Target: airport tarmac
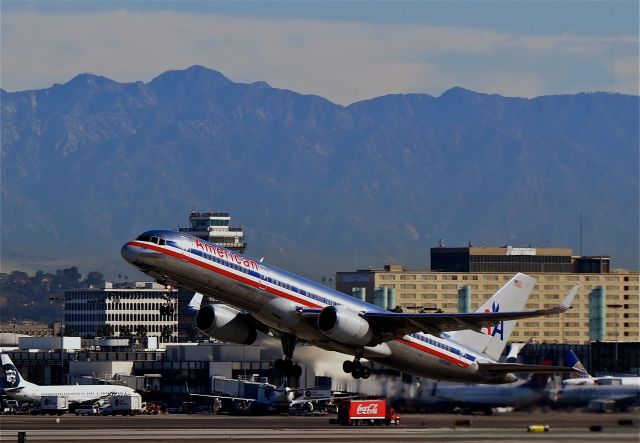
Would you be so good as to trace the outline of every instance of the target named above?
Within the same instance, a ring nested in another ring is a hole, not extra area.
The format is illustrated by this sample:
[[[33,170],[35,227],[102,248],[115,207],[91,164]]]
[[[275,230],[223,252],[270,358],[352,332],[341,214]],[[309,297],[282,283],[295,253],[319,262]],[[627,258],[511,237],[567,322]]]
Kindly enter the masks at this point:
[[[60,417],[40,416],[0,416],[0,441],[17,441],[18,433],[25,432],[26,442],[47,441],[84,442],[90,441],[117,442],[185,440],[191,442],[226,440],[245,442],[259,441],[278,442],[361,442],[396,441],[409,442],[432,441],[494,441],[509,442],[532,441],[559,441],[639,442],[639,413],[604,414],[552,411],[548,412],[518,412],[489,416],[478,416],[443,414],[403,414],[401,427],[369,426],[351,427],[329,424],[329,416],[306,417],[302,416],[277,416],[173,415],[123,417],[79,417],[69,414]],[[549,431],[542,433],[527,432],[528,425],[549,425]],[[590,426],[601,426],[601,432],[590,431]]]

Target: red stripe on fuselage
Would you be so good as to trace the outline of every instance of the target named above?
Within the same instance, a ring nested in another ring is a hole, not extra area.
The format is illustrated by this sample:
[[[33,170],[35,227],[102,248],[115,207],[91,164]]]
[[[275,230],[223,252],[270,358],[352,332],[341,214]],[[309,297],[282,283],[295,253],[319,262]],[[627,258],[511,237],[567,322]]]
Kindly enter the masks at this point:
[[[240,275],[231,272],[225,269],[214,266],[210,264],[186,255],[180,251],[180,253],[170,249],[165,249],[159,246],[153,244],[143,243],[135,241],[130,241],[128,245],[144,248],[165,254],[196,265],[202,268],[215,272],[224,276],[241,282],[258,289],[264,290],[274,295],[279,296],[308,307],[317,308],[323,308],[323,306],[292,295],[285,292],[269,286],[265,283],[263,287],[257,282]],[[203,260],[209,260],[204,257]]]
[[[397,339],[397,341],[405,345],[409,346],[413,348],[430,354],[448,361],[457,365],[465,368],[471,366],[467,363],[437,350],[424,345],[403,339]]]

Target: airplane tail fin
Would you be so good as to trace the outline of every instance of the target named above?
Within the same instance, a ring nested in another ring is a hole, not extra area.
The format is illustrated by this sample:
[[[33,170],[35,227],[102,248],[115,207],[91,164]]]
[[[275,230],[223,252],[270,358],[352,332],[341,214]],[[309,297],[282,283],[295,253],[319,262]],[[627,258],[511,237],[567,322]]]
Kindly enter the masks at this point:
[[[2,367],[4,374],[4,381],[3,388],[8,391],[17,389],[25,387],[27,383],[22,377],[10,358],[7,354],[1,354],[1,359]]]
[[[573,351],[572,349],[565,349],[563,357],[564,357],[564,365],[574,368],[581,372],[575,372],[570,374],[569,378],[589,378],[590,376],[586,369]]]
[[[516,324],[515,319],[498,323],[495,327],[483,328],[481,333],[470,330],[454,331],[449,333],[449,337],[462,345],[480,353],[495,361],[499,359]],[[530,295],[536,283],[535,279],[519,272],[512,278],[477,310],[476,313],[495,312],[512,312],[523,311]]]

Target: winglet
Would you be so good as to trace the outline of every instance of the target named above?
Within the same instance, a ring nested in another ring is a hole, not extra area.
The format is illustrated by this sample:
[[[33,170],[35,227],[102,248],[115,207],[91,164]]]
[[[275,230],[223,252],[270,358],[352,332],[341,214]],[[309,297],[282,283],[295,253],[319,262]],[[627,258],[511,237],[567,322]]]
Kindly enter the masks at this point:
[[[567,294],[560,304],[552,308],[536,311],[544,315],[550,315],[563,313],[571,308],[571,304],[577,293],[580,286],[579,284],[576,284]]]
[[[576,284],[568,293],[563,300],[560,305],[560,307],[565,309],[566,310],[570,309],[571,304],[577,293],[579,289],[580,285]]]
[[[190,310],[197,311],[199,310],[203,299],[203,294],[199,293],[196,292],[192,298],[188,305],[188,309]]]

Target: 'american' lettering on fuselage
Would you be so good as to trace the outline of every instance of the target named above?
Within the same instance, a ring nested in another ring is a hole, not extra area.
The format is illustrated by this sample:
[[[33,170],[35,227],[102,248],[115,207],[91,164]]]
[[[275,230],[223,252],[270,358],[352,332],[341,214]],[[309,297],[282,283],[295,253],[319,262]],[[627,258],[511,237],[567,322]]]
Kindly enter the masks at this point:
[[[208,243],[203,241],[198,238],[195,238],[195,246],[199,249],[209,254],[213,254],[217,255],[220,259],[224,259],[253,270],[258,271],[259,267],[258,263],[245,257],[241,256],[230,251]]]

